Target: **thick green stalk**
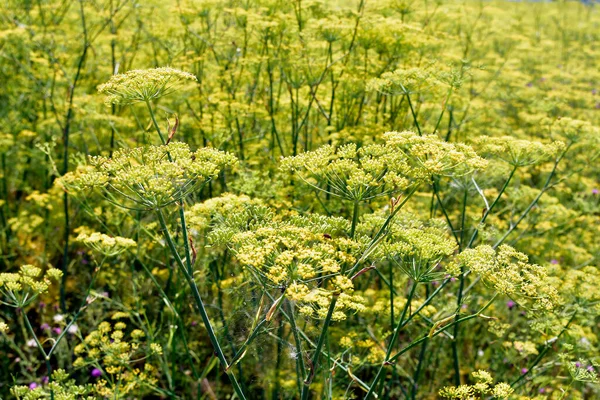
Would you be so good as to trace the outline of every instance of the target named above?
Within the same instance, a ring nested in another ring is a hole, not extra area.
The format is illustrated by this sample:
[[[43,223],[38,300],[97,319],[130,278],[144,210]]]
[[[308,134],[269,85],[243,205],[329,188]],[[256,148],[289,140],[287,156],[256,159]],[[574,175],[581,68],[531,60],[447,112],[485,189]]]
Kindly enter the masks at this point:
[[[184,264],[178,252],[172,237],[168,229],[167,223],[161,210],[157,209],[156,211],[164,236],[169,248],[175,259],[178,266],[182,272],[192,292],[195,302],[204,324],[216,355],[220,362],[223,369],[228,376],[236,393],[240,399],[246,399],[240,386],[233,372],[229,370],[229,366],[212,326],[203,301],[192,275],[188,273],[188,270]]]
[[[304,380],[306,376],[306,369],[303,356],[301,342],[299,335],[298,330],[295,319],[294,312],[294,306],[292,302],[288,300],[289,311],[289,315],[288,320],[289,320],[296,345],[296,351],[298,364],[300,375]]]
[[[350,233],[350,238],[354,238],[355,231],[358,220],[359,214],[360,204],[358,201],[354,201],[353,207],[353,211],[352,222]]]
[[[153,110],[149,101],[150,100],[146,100],[145,102],[149,111],[153,124],[160,138],[163,145],[165,145],[166,141],[164,137],[156,120]]]
[[[417,129],[419,136],[422,136],[422,132],[419,124],[418,121],[417,115],[413,107],[412,101],[411,100],[410,95],[406,90],[406,96],[411,113],[412,114],[415,126]]]
[[[337,302],[338,296],[334,294],[328,310],[328,312],[319,338],[317,344],[311,363],[309,374],[305,379],[301,397],[302,400],[307,400],[310,392],[310,385],[317,371],[319,365],[319,361],[322,348],[326,338],[329,325],[330,325],[334,309]]]
[[[452,345],[451,343],[453,361],[454,375],[454,382],[456,386],[460,386],[460,364],[458,348],[459,325],[458,324],[454,326]],[[459,247],[459,251],[463,250],[464,241],[465,227],[466,211],[468,196],[468,191],[465,187],[462,206],[461,229]],[[464,271],[461,270],[460,280],[460,284],[457,296],[456,306],[459,311],[463,300],[463,294],[465,282],[465,278]],[[458,312],[455,319],[459,318]]]

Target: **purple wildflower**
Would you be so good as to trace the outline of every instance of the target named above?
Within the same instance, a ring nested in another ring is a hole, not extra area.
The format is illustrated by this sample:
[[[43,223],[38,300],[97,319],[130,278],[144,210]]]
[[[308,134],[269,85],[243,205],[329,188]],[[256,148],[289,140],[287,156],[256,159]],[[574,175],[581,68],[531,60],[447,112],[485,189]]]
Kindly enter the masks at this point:
[[[96,378],[100,378],[98,377],[102,376],[102,371],[100,369],[96,368],[94,368],[90,373],[91,377]]]
[[[511,308],[514,308],[516,304],[513,300],[508,300],[506,304],[508,309],[511,310],[513,309]]]
[[[38,387],[37,383],[33,382],[32,381],[29,385],[29,389],[32,390],[36,389]]]
[[[522,374],[526,374],[530,371],[526,368],[522,368],[521,371]]]

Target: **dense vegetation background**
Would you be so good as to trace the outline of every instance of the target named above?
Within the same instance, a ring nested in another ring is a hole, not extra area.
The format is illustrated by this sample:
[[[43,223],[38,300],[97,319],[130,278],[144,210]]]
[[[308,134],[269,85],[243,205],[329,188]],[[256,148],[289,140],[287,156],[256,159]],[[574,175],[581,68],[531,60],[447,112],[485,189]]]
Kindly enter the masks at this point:
[[[457,399],[485,398],[588,399],[598,398],[600,207],[600,135],[599,8],[572,1],[546,3],[436,0],[286,1],[276,0],[2,0],[0,18],[0,398],[221,398],[276,399],[308,398]]]

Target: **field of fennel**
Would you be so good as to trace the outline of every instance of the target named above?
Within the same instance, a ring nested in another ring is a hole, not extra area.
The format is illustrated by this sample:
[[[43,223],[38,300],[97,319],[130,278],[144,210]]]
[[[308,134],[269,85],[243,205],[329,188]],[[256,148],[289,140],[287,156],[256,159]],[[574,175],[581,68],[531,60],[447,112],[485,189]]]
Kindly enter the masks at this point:
[[[600,353],[600,8],[570,0],[549,3],[453,0],[1,0],[0,23],[0,399],[38,399],[599,399]]]

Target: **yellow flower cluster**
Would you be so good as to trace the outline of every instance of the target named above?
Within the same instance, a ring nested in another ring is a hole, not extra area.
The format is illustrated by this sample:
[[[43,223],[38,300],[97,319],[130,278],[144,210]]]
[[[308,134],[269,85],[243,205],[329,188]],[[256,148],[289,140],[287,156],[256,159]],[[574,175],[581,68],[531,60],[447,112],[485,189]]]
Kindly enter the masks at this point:
[[[294,171],[304,182],[318,190],[352,201],[363,201],[405,190],[414,185],[430,181],[432,176],[461,176],[486,167],[488,163],[476,154],[470,146],[463,144],[448,143],[433,135],[421,136],[409,131],[402,132],[389,132],[384,135],[385,144],[368,145],[358,149],[356,144],[348,144],[335,148],[329,144],[314,151],[304,153],[297,156],[284,158],[281,165],[282,170]]]
[[[50,286],[52,280],[57,281],[62,277],[62,272],[55,268],[49,268],[43,276],[41,268],[30,265],[22,265],[18,273],[0,273],[0,291],[5,297],[4,303],[14,307],[22,307],[30,303],[40,294],[45,293]]]
[[[389,132],[384,134],[384,139],[389,150],[393,154],[403,154],[412,162],[410,174],[416,179],[429,180],[431,176],[462,176],[487,167],[488,163],[475,152],[471,146],[460,143],[450,143],[441,139],[436,135],[427,135],[421,136],[409,131],[402,132]],[[403,167],[399,172],[405,172]],[[393,164],[391,168],[397,168]]]
[[[131,70],[125,73],[113,75],[107,82],[98,86],[98,92],[108,95],[105,101],[108,104],[130,104],[138,102],[144,102],[157,99],[172,92],[174,87],[179,84],[186,81],[197,81],[197,78],[192,74],[168,67],[143,70]]]
[[[318,318],[325,318],[332,296],[339,296],[333,316],[335,320],[345,319],[345,311],[361,311],[365,309],[361,296],[353,295],[354,287],[352,281],[341,273],[345,267],[352,265],[356,260],[356,255],[364,245],[344,237],[333,237],[329,232],[318,229],[318,224],[301,218],[293,218],[285,222],[276,222],[232,235],[231,241],[237,260],[266,286],[284,288],[286,295],[289,299],[298,303],[301,314]],[[327,277],[332,278],[328,281],[330,285],[326,287],[320,285]]]
[[[541,266],[528,263],[528,257],[524,254],[507,245],[502,245],[496,250],[487,245],[481,245],[476,248],[463,251],[458,257],[458,262],[467,269],[478,275],[496,291],[519,300],[523,305],[545,310],[551,310],[559,301],[558,291],[550,284],[546,269]]]
[[[514,391],[510,385],[504,382],[493,385],[493,379],[490,373],[484,370],[480,370],[472,373],[475,383],[471,385],[465,384],[455,387],[446,387],[439,391],[439,395],[444,398],[448,399],[463,400],[470,400],[485,399],[491,397],[497,399],[508,399]]]
[[[559,267],[553,269],[554,280],[561,288],[560,293],[568,304],[575,303],[581,305],[584,312],[596,312],[600,314],[600,294],[597,289],[600,285],[600,269],[594,266],[586,266],[580,269],[566,268],[566,270]]]
[[[53,398],[57,400],[92,400],[98,398],[92,395],[93,389],[90,385],[77,385],[74,379],[69,379],[69,375],[64,369],[57,369],[52,373],[50,382],[46,385],[33,388],[26,386],[15,386],[11,388],[11,393],[16,399],[23,400],[49,399]]]
[[[377,91],[388,95],[407,94],[419,92],[442,84],[442,82],[435,78],[429,69],[421,68],[409,68],[407,69],[400,69],[390,72],[385,72],[378,78],[374,78],[369,81],[367,85],[367,90],[372,91]]]
[[[216,176],[222,168],[235,164],[236,160],[235,156],[210,148],[201,148],[194,152],[190,150],[188,145],[180,142],[173,142],[167,145],[142,147],[130,149],[121,149],[115,152],[112,158],[99,156],[90,158],[91,167],[82,168],[73,173],[68,173],[61,180],[65,187],[80,190],[102,187],[112,200],[115,195],[125,201],[130,201],[145,208],[154,209],[171,204],[186,196]]]
[[[598,143],[600,133],[600,129],[588,121],[580,120],[567,117],[562,117],[552,123],[552,132],[560,137],[572,142],[578,142],[582,140],[592,141]]]
[[[186,211],[186,220],[190,229],[200,231],[208,228],[211,223],[213,218],[223,217],[229,215],[242,212],[249,204],[258,204],[261,202],[244,195],[238,195],[226,193],[221,196],[209,199],[204,202],[194,204],[190,209]]]
[[[547,144],[535,141],[525,140],[518,139],[510,136],[496,137],[486,137],[479,138],[478,143],[482,144],[481,151],[484,154],[489,154],[515,167],[521,167],[539,164],[559,156],[565,149],[565,143],[557,141]]]
[[[140,370],[139,358],[145,355],[162,355],[162,347],[156,343],[151,343],[146,346],[144,339],[145,335],[143,331],[135,329],[129,333],[130,340],[125,340],[127,325],[123,322],[117,322],[112,325],[108,322],[104,321],[99,324],[97,329],[86,336],[83,341],[74,348],[74,353],[78,356],[73,365],[77,368],[93,365],[110,376],[106,379],[100,379],[95,385],[95,389],[100,396],[107,397],[113,397],[114,393],[127,394],[143,387],[156,384],[156,368],[147,361]]]
[[[457,247],[455,242],[450,238],[445,230],[434,226],[402,227],[397,224],[393,224],[389,234],[382,246],[382,252],[405,274],[416,282],[427,282],[442,278],[449,272],[439,267],[440,261],[454,253]]]
[[[82,232],[77,236],[76,240],[84,244],[88,247],[107,257],[111,257],[120,254],[128,249],[136,247],[137,243],[131,239],[118,236],[113,237],[97,232],[95,232],[88,234]]]

